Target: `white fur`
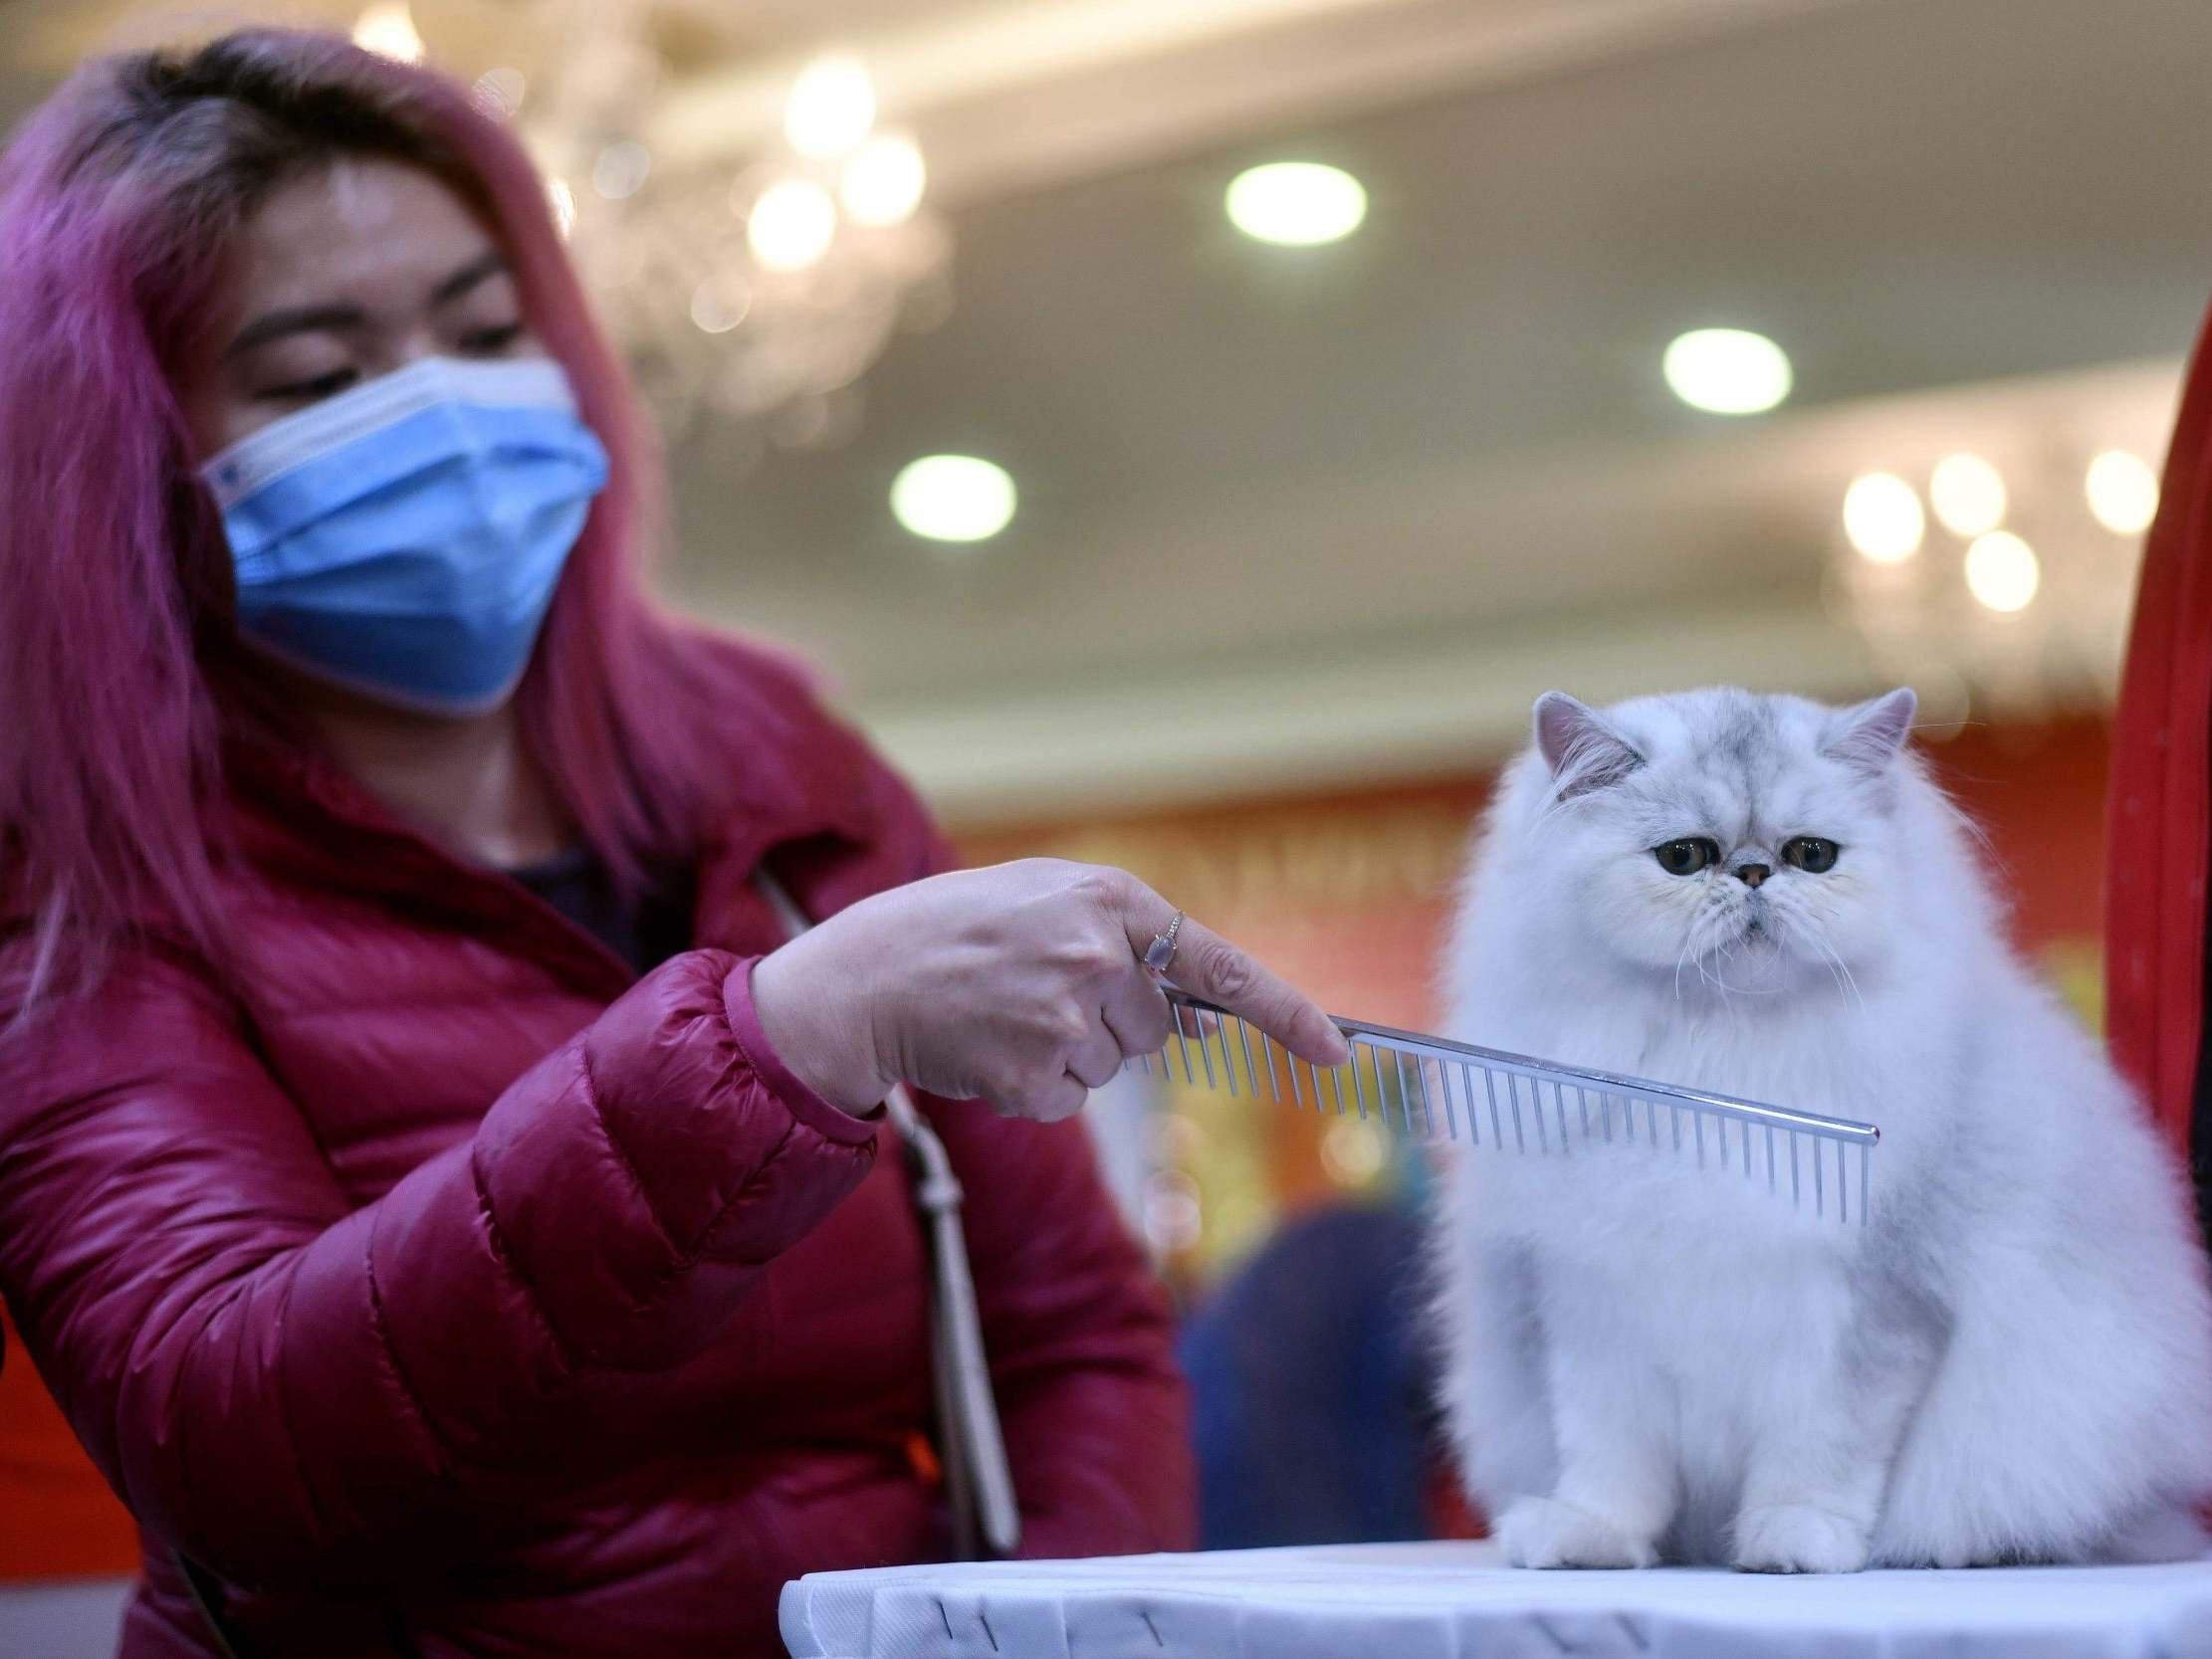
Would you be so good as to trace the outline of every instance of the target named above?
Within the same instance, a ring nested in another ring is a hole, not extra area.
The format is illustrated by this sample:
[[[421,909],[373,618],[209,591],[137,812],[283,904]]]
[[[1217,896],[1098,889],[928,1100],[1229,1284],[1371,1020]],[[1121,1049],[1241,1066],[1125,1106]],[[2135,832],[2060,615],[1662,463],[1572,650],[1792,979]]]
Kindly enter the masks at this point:
[[[1871,1226],[1828,1217],[1768,1191],[1763,1142],[1745,1180],[1736,1143],[1726,1175],[1644,1136],[1549,1157],[1489,1148],[1456,1151],[1438,1227],[1446,1413],[1464,1482],[1520,1564],[1601,1566],[1683,1558],[1779,1571],[2182,1556],[2205,1544],[2191,1513],[2212,1491],[2212,1296],[2177,1172],[2103,1056],[2004,944],[1986,848],[1905,751],[1910,694],[1842,713],[1797,700],[1711,691],[1626,703],[1599,716],[1559,698],[1539,706],[1539,744],[1508,768],[1479,838],[1448,962],[1451,1036],[1490,1046],[1880,1125]],[[1694,877],[1668,875],[1650,849],[1681,837],[1710,837],[1724,860]],[[1782,844],[1806,834],[1843,848],[1824,876],[1786,866]],[[1756,892],[1730,870],[1756,861],[1775,871]]]

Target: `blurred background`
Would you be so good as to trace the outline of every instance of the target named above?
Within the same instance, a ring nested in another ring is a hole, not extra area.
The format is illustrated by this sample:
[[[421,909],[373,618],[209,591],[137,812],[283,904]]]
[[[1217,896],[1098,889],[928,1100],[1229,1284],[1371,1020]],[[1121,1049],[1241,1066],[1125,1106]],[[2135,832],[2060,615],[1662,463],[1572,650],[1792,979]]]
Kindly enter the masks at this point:
[[[577,260],[650,394],[675,473],[678,519],[658,580],[670,604],[797,647],[980,861],[1038,852],[1124,864],[1344,1012],[1417,1028],[1436,1017],[1431,973],[1469,822],[1544,688],[1601,699],[1724,680],[1842,700],[1910,682],[1942,776],[1984,821],[2015,897],[2018,935],[2095,1021],[2105,717],[2181,366],[2212,283],[2212,152],[2201,127],[2212,19],[2202,0],[307,0],[217,7],[14,0],[0,4],[0,124],[11,124],[86,53],[192,38],[250,18],[318,23],[459,74],[531,142]],[[1418,1355],[1405,1339],[1423,1158],[1375,1131],[1129,1077],[1092,1114],[1115,1188],[1187,1308],[1208,1457],[1209,1542],[1413,1534],[1460,1525],[1417,1456]],[[17,1361],[0,1374],[0,1571],[18,1577],[128,1569],[127,1532]],[[1272,1354],[1352,1353],[1264,1381]]]

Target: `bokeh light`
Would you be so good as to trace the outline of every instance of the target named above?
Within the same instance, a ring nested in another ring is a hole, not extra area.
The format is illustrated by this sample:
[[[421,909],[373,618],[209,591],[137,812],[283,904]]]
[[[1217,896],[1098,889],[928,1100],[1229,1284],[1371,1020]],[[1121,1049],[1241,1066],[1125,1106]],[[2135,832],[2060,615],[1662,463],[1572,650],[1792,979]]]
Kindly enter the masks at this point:
[[[1970,544],[1965,557],[1965,577],[1970,592],[1976,601],[1991,611],[2006,614],[2022,611],[2032,602],[2041,583],[2040,562],[2030,545],[2013,532],[1999,530],[1983,534]]]
[[[1015,515],[1016,495],[1013,479],[1003,469],[985,459],[960,455],[935,455],[916,460],[900,471],[889,494],[893,516],[911,533],[928,539],[960,543],[980,541],[1000,533]]]
[[[1971,538],[1992,531],[2003,521],[2010,501],[2003,476],[1993,464],[1969,452],[1951,455],[1937,464],[1930,477],[1929,500],[1938,520],[1955,535]]]
[[[1704,328],[1686,332],[1669,343],[1662,357],[1662,373],[1668,386],[1682,402],[1701,411],[1730,415],[1760,414],[1781,404],[1791,392],[1795,378],[1788,356],[1776,342],[1760,333],[1734,328]]]
[[[809,179],[789,178],[774,184],[759,196],[747,217],[748,243],[760,265],[772,271],[788,273],[802,270],[818,262],[829,249],[836,230],[836,207],[826,190]]]
[[[2107,530],[2120,535],[2136,535],[2147,529],[2157,514],[2160,492],[2159,480],[2148,464],[2132,452],[2113,450],[2098,455],[2090,464],[2086,478],[2086,496],[2093,515]]]
[[[885,227],[903,222],[919,208],[926,186],[926,167],[918,144],[905,134],[881,134],[866,140],[845,164],[840,193],[847,212],[857,224]]]
[[[1892,474],[1875,473],[1860,477],[1847,491],[1843,507],[1846,533],[1856,551],[1877,564],[1898,564],[1912,557],[1924,542],[1925,517],[1918,495],[1908,483]]]
[[[852,151],[867,135],[875,119],[876,98],[872,79],[861,60],[843,53],[820,58],[804,69],[794,83],[785,107],[785,135],[793,148],[810,159],[833,159]]]
[[[425,46],[412,17],[407,0],[377,0],[359,14],[351,32],[352,43],[366,51],[408,64],[419,64],[425,56]]]
[[[1284,161],[1255,166],[1240,173],[1227,185],[1224,208],[1233,226],[1255,240],[1282,246],[1317,246],[1342,240],[1358,228],[1367,214],[1367,193],[1358,179],[1340,168],[1316,162]]]

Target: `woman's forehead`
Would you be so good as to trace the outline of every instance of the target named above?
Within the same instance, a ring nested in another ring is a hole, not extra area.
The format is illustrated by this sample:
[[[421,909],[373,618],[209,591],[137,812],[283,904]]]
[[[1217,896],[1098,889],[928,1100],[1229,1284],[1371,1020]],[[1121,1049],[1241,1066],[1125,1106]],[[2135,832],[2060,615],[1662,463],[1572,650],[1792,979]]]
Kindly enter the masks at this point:
[[[276,186],[244,228],[240,250],[238,303],[242,316],[272,308],[343,302],[367,308],[413,308],[426,303],[440,281],[491,246],[491,238],[462,201],[437,178],[418,168],[380,158],[340,157]]]

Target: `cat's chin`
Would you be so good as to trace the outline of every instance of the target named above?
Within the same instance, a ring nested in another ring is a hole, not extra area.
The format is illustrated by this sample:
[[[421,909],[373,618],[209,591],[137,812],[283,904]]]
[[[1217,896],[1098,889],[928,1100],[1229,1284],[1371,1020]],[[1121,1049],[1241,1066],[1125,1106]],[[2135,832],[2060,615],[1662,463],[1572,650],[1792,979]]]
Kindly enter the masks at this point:
[[[1824,960],[1809,961],[1777,939],[1771,932],[1748,933],[1722,950],[1716,950],[1700,958],[1684,958],[1680,965],[1652,963],[1646,969],[1657,974],[1659,986],[1669,994],[1687,997],[1693,992],[1713,997],[1791,995],[1839,989],[1840,981],[1834,969]]]

